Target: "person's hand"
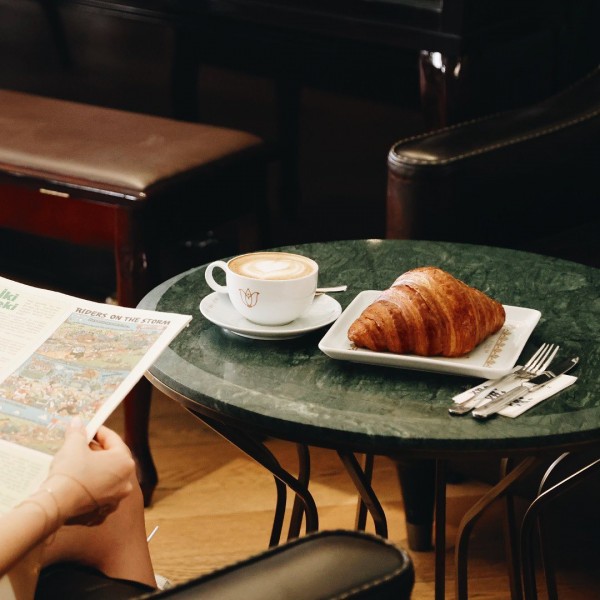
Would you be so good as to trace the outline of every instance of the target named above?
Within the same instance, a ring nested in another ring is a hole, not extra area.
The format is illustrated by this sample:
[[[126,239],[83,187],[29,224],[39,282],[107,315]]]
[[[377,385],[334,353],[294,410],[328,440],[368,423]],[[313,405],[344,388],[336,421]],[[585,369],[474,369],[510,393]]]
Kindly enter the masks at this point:
[[[102,522],[110,512],[114,511],[121,500],[132,491],[135,472],[135,463],[127,446],[117,433],[103,426],[98,431],[92,443],[88,445],[85,429],[80,419],[76,418],[67,429],[64,444],[54,457],[44,486],[51,489],[58,500],[61,516],[66,524],[77,524],[94,525]]]

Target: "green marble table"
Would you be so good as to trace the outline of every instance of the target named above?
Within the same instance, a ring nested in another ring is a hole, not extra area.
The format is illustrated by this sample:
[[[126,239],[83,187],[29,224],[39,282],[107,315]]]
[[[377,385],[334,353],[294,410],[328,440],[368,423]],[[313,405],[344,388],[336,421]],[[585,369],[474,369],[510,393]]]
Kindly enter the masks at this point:
[[[198,306],[202,298],[211,291],[205,283],[203,266],[174,277],[149,293],[139,305],[144,308],[192,314],[193,320],[149,370],[150,381],[211,422],[233,425],[234,429],[337,450],[345,453],[362,453],[419,459],[440,459],[476,453],[501,456],[537,454],[549,451],[571,450],[600,440],[600,271],[571,262],[499,248],[432,242],[381,240],[360,240],[296,245],[284,249],[313,257],[320,265],[319,286],[348,285],[347,292],[334,295],[344,309],[360,291],[386,289],[398,275],[411,268],[435,264],[505,304],[536,309],[543,314],[521,353],[526,358],[543,342],[560,343],[562,356],[579,355],[578,383],[515,419],[499,417],[483,422],[447,414],[451,396],[477,383],[477,378],[351,363],[330,358],[317,348],[326,328],[292,340],[267,341],[248,339],[224,331],[201,316]]]
[[[268,433],[283,438],[318,445],[389,454],[408,452],[434,456],[442,452],[496,451],[501,453],[585,442],[600,435],[600,271],[574,263],[503,249],[442,243],[368,240],[294,246],[287,248],[314,258],[320,263],[319,285],[348,284],[348,292],[334,295],[344,308],[362,289],[386,289],[400,273],[417,266],[437,265],[506,304],[538,309],[543,314],[522,354],[527,357],[543,341],[561,343],[561,355],[580,355],[577,384],[516,419],[497,418],[483,423],[470,418],[454,418],[447,413],[451,395],[476,383],[477,379],[342,362],[325,356],[317,347],[326,330],[321,330],[293,340],[271,341],[252,340],[228,334],[205,319],[198,310],[199,301],[211,291],[205,283],[203,267],[184,273],[162,284],[145,297],[140,307],[191,314],[194,320],[150,369],[151,374],[195,402]]]

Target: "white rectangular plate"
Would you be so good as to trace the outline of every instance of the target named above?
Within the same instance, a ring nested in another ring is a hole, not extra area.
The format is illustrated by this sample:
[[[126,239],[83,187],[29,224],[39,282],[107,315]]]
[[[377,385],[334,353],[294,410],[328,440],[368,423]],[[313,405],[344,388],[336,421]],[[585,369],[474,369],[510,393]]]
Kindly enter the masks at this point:
[[[381,292],[376,290],[369,290],[359,293],[328,331],[319,344],[320,350],[332,358],[355,362],[394,367],[493,379],[508,373],[514,366],[526,342],[541,317],[539,310],[504,305],[507,320],[501,330],[483,342],[467,355],[458,358],[430,357],[384,352],[377,352],[357,347],[346,337],[349,327],[368,305],[375,301]]]

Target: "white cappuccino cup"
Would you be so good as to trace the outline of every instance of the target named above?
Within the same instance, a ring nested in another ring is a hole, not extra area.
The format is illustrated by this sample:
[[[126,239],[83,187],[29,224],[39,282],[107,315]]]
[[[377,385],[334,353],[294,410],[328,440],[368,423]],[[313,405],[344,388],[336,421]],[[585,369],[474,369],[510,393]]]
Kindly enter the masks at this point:
[[[237,312],[250,321],[263,325],[283,325],[291,322],[300,317],[310,306],[314,299],[318,277],[318,265],[314,260],[298,254],[271,251],[273,252],[254,252],[234,257],[227,262],[215,261],[209,264],[205,272],[205,277],[208,284],[214,291],[228,295],[231,302]],[[215,281],[213,272],[216,267],[225,271],[226,286]]]

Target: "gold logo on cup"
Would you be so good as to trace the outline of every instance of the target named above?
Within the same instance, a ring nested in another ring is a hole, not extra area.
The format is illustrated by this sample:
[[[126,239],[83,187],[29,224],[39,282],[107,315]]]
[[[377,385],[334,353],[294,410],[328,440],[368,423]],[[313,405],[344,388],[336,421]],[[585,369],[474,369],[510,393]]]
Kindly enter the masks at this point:
[[[242,302],[246,307],[251,308],[257,304],[258,300],[259,292],[253,292],[249,289],[244,290],[239,288],[240,297]]]

